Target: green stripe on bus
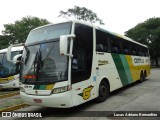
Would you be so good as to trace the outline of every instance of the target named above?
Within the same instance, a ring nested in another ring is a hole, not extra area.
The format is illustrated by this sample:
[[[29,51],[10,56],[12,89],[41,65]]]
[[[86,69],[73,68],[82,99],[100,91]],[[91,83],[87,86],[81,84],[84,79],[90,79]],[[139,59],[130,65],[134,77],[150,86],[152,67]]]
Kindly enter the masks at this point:
[[[129,83],[132,83],[133,81],[131,72],[129,66],[128,62],[125,55],[120,55],[121,59],[125,72],[126,75]]]
[[[47,86],[48,85],[41,85],[40,88],[40,90],[45,90]]]
[[[37,89],[36,90],[40,88],[40,85],[35,85],[33,89]]]
[[[124,86],[128,84],[129,84],[126,73],[125,74],[125,70],[121,59],[120,55],[112,53],[113,54],[111,54],[117,69],[119,75],[123,86]]]

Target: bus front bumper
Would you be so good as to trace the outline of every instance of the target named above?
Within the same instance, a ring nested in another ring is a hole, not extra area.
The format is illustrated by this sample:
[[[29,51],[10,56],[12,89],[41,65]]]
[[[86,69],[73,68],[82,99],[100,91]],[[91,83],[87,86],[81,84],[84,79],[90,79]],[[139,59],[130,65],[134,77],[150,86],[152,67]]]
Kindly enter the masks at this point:
[[[0,89],[4,89],[15,88],[19,88],[19,82],[15,80],[13,80],[7,83],[1,83],[0,85]]]
[[[47,96],[43,96],[31,95],[27,94],[24,92],[20,92],[21,97],[27,104],[31,105],[40,106],[48,107],[63,108],[68,108],[73,107],[72,99],[71,94],[70,90],[69,92],[68,90],[67,92],[55,94],[52,94]]]

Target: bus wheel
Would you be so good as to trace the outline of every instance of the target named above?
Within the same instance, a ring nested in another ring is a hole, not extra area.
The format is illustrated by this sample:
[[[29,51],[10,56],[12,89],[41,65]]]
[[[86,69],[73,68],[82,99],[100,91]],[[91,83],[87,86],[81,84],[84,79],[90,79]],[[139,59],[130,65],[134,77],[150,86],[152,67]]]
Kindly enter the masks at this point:
[[[110,91],[108,83],[104,80],[102,80],[99,87],[99,95],[97,99],[96,97],[96,102],[101,103],[99,102],[104,102],[107,98],[109,95]]]
[[[145,69],[144,76],[144,80],[146,80],[147,74],[146,70]]]
[[[145,75],[144,77],[143,72],[141,72],[140,79],[140,83],[142,83],[145,79]]]

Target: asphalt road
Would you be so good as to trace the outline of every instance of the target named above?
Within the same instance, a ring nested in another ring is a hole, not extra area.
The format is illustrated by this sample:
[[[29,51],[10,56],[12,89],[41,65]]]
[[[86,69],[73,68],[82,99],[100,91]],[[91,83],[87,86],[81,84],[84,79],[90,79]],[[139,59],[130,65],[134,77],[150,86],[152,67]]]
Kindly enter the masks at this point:
[[[142,119],[146,120],[155,119],[159,120],[160,118],[156,117],[107,117],[111,110],[112,111],[131,111],[132,114],[132,111],[160,111],[160,68],[153,68],[151,71],[151,76],[147,78],[147,80],[142,83],[135,83],[129,86],[122,89],[120,89],[111,93],[111,95],[105,102],[101,103],[96,103],[92,101],[71,109],[63,109],[47,108],[35,106],[30,106],[26,108],[21,109],[18,111],[31,112],[35,112],[40,113],[44,110],[44,114],[42,114],[42,120],[54,120],[52,119],[59,120],[98,120],[115,119],[119,120],[120,119],[128,120],[129,119],[137,119],[141,120]],[[5,120],[9,119],[13,119],[18,120],[21,118],[5,118]],[[29,119],[27,118],[23,118],[23,120]],[[35,119],[37,118],[31,118],[33,119],[31,120]]]

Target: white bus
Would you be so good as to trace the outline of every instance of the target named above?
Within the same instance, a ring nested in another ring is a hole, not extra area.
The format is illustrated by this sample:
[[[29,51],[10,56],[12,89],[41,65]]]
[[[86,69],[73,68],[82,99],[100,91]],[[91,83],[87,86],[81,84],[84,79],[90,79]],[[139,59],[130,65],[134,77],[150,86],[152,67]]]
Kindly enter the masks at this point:
[[[0,89],[16,88],[19,88],[19,76],[20,66],[17,64],[19,63],[15,64],[14,63],[7,60],[7,48],[5,49],[0,50]],[[21,47],[13,47],[11,51],[11,58],[15,57],[14,56],[18,54],[22,54],[23,49],[22,45]]]
[[[21,84],[20,89],[20,94],[23,100],[27,103],[31,105],[43,106],[50,107],[67,108],[79,105],[88,101],[95,99],[99,102],[105,101],[111,91],[112,91],[132,83],[138,80],[142,82],[150,73],[150,62],[148,50],[147,46],[134,41],[129,38],[118,35],[95,26],[94,25],[75,20],[76,21],[72,21],[63,23],[46,25],[35,29],[30,32],[27,39],[25,43],[25,48],[22,55],[20,79]]]

